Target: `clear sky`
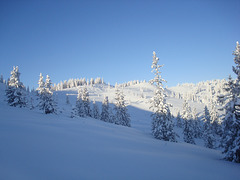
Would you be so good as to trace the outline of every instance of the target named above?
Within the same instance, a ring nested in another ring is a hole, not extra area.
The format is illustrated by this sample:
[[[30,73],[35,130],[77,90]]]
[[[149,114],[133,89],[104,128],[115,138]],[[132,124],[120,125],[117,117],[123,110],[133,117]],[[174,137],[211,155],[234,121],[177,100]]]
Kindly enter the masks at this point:
[[[236,40],[240,41],[240,0],[164,0],[148,0],[142,1],[138,0],[121,0],[117,1],[111,0],[103,0],[95,1],[87,0],[83,1],[59,0],[24,1],[0,0],[0,73],[7,79],[13,66],[18,66],[21,73],[21,81],[27,86],[36,88],[40,71],[44,76],[49,75],[54,83],[73,78],[85,77],[89,78],[103,77],[105,81],[113,84],[126,82],[132,80],[148,80],[154,77],[151,72],[152,52],[156,51],[160,64],[164,64],[162,71],[162,77],[168,81],[167,86],[174,86],[178,83],[191,82],[195,83],[203,80],[207,80],[227,78],[232,73],[233,57],[232,53],[235,48]]]

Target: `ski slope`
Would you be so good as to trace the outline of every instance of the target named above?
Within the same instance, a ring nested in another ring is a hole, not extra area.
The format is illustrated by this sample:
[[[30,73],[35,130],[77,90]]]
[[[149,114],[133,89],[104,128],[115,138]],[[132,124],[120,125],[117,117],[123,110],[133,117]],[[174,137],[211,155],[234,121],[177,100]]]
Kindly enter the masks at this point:
[[[212,150],[196,145],[187,144],[181,141],[181,136],[179,143],[166,142],[154,139],[150,133],[150,125],[151,121],[148,101],[155,88],[150,85],[142,84],[124,88],[125,97],[131,117],[132,123],[132,128],[125,127],[103,122],[92,118],[69,118],[71,109],[75,102],[77,89],[70,89],[56,92],[59,110],[63,113],[47,115],[36,109],[32,110],[25,108],[16,108],[8,106],[4,100],[4,86],[0,83],[0,141],[1,145],[0,152],[0,179],[9,180],[16,179],[20,180],[37,179],[35,180],[50,179],[112,179],[116,180],[129,179],[146,180],[153,179],[180,179],[189,180],[216,179],[220,180],[239,179],[240,165],[222,160],[222,155],[220,151],[216,150]],[[104,95],[108,95],[110,101],[114,102],[114,88],[100,87],[89,87],[90,99],[95,99],[100,107]],[[174,109],[181,108],[182,102],[173,98],[169,98],[167,102],[172,103]],[[66,94],[69,94],[70,100],[70,104],[66,104]],[[191,104],[201,110],[201,104]],[[145,98],[139,98],[141,92],[145,94]]]

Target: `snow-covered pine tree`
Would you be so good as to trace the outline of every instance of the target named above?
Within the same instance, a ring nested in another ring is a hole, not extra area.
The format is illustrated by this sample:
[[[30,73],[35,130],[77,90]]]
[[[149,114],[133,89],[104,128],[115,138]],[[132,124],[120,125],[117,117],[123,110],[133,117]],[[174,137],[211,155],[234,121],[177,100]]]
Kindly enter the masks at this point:
[[[236,57],[234,57],[234,61],[236,65],[235,68],[233,65],[233,72],[237,75],[238,87],[235,88],[238,88],[237,92],[240,92],[240,86],[239,88],[240,78],[240,46],[238,40],[236,43],[236,47],[234,53],[233,51],[233,55]]]
[[[229,147],[231,143],[229,142],[228,141],[228,139],[232,139],[230,137],[231,128],[233,123],[234,113],[234,103],[236,98],[236,94],[234,90],[235,88],[235,81],[231,78],[233,77],[229,76],[228,81],[225,83],[223,88],[226,93],[223,97],[223,95],[219,97],[219,100],[220,104],[223,104],[223,109],[225,112],[222,124],[222,134],[221,145],[224,149],[223,153],[226,153]]]
[[[157,57],[155,52],[153,52],[153,57],[152,68],[152,72],[154,72],[155,78],[150,81],[151,83],[156,85],[156,90],[154,94],[154,96],[150,101],[151,104],[150,109],[154,110],[152,116],[151,114],[152,120],[152,133],[155,138],[160,140],[176,142],[176,134],[173,130],[173,123],[171,119],[168,115],[169,115],[169,111],[170,111],[167,103],[166,102],[166,96],[164,92],[163,84],[161,83],[166,82],[163,78],[162,80],[160,69],[160,68],[164,66],[158,64],[159,58]]]
[[[235,91],[235,82],[230,75],[228,81],[224,86],[224,89],[227,94],[219,100],[225,105],[223,105],[225,110],[225,115],[223,123],[223,128],[224,132],[223,132],[226,137],[227,133],[231,128],[232,122],[233,124],[234,108],[234,102],[236,101],[237,95]]]
[[[84,105],[82,99],[82,91],[79,87],[78,92],[78,94],[76,102],[76,104],[75,108],[74,108],[72,113],[71,116],[72,117],[78,116],[79,117],[84,117],[87,115],[85,114]]]
[[[231,100],[227,103],[227,107],[230,109],[226,109],[225,121],[226,121],[227,118],[228,120],[228,126],[230,126],[230,128],[227,134],[227,138],[225,138],[225,145],[224,149],[225,159],[231,161],[235,162],[240,163],[240,46],[238,42],[237,41],[235,50],[233,53],[234,57],[234,61],[237,67],[233,67],[233,71],[237,76],[237,78],[231,90],[232,90],[232,95],[230,96]],[[226,126],[226,122],[225,122],[225,126]]]
[[[201,123],[199,117],[198,117],[196,108],[194,108],[192,113],[193,121],[194,133],[194,137],[196,138],[200,138],[202,136],[202,132]]]
[[[99,110],[98,106],[95,101],[94,99],[93,102],[93,111],[92,115],[93,113],[93,118],[98,119],[100,118]]]
[[[89,117],[92,117],[91,107],[90,106],[89,93],[86,87],[84,87],[82,93],[82,100],[83,102],[85,115]]]
[[[125,103],[124,96],[123,92],[119,92],[121,91],[117,88],[119,87],[117,85],[115,88],[115,104],[114,108],[115,112],[115,124],[125,126],[131,127],[131,126],[130,122],[131,124],[130,116],[127,111],[128,111],[126,106]]]
[[[45,114],[56,113],[56,105],[54,100],[53,99],[53,92],[51,90],[51,84],[52,84],[49,76],[47,75],[45,84],[43,78],[43,77],[41,73],[40,72],[40,76],[39,83],[38,81],[39,87],[37,89],[39,98],[39,102],[38,106],[40,110],[43,110]]]
[[[38,87],[36,90],[37,90],[39,94],[43,93],[45,90],[45,83],[43,78],[42,73],[40,73],[40,77],[38,83],[39,86]]]
[[[176,125],[177,127],[182,128],[182,121],[181,116],[179,111],[178,111],[176,119]]]
[[[225,144],[226,145],[224,151],[226,161],[227,160],[232,161],[238,163],[240,163],[240,99],[236,99],[239,101],[236,101],[234,105],[235,105],[235,109],[230,131],[228,133],[228,138]]]
[[[109,108],[109,122],[111,123],[115,123],[115,116],[111,107],[110,105]]]
[[[102,106],[101,119],[100,117],[101,120],[106,122],[110,122],[109,111],[109,105],[108,96],[105,96],[103,102],[102,101]]]
[[[19,70],[17,65],[15,68],[14,66],[12,72],[11,70],[11,75],[9,80],[8,83],[8,87],[7,85],[6,91],[7,101],[10,106],[19,107],[25,107],[26,105],[25,90],[24,86],[22,82],[20,82],[20,75]]]
[[[94,79],[92,77],[90,80],[90,84],[91,86],[94,85]]]
[[[52,83],[48,74],[46,77],[45,88],[48,90],[46,91],[51,91],[51,87]]]
[[[185,100],[183,105],[182,116],[181,114],[183,121],[183,128],[184,140],[186,143],[195,144],[194,136],[194,132],[192,112],[190,107],[187,101]]]
[[[204,111],[204,117],[203,134],[203,138],[205,147],[213,149],[214,147],[215,149],[215,142],[216,142],[213,131],[211,121],[211,117],[208,109],[207,106],[205,106]]]
[[[213,133],[217,135],[221,135],[222,134],[221,130],[221,126],[219,118],[219,115],[217,111],[215,102],[211,102],[211,107],[210,112],[211,122]]]

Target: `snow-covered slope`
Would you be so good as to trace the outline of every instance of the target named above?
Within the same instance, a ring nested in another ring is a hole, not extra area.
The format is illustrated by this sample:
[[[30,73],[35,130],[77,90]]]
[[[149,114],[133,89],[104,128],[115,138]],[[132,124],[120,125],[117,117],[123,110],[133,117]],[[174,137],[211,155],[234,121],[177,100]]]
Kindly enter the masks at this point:
[[[220,179],[218,180],[238,179],[240,166],[237,164],[223,161],[220,151],[208,149],[200,146],[187,144],[182,142],[176,143],[166,142],[154,139],[150,133],[150,113],[147,102],[154,89],[151,85],[135,85],[124,89],[129,111],[133,123],[131,128],[116,125],[89,118],[70,118],[69,114],[76,99],[76,89],[71,89],[57,92],[58,104],[62,113],[55,115],[46,115],[37,110],[33,110],[10,107],[3,101],[4,97],[4,86],[0,83],[0,179],[21,179],[25,180],[32,179],[129,179],[192,179]],[[99,105],[105,95],[109,96],[110,102],[114,100],[114,89],[98,86],[100,87],[89,87],[90,94],[90,98],[96,100]],[[182,104],[178,100],[169,98],[168,101],[172,103],[173,107]],[[66,94],[69,94],[70,100],[70,105],[66,103]],[[141,92],[145,93],[143,98],[139,98]]]
[[[131,122],[132,127],[136,128],[145,132],[150,133],[151,129],[150,125],[151,121],[150,116],[151,112],[149,108],[150,106],[149,100],[153,95],[155,90],[155,86],[148,83],[141,83],[125,87],[121,89],[123,91],[128,109],[131,116],[132,124]],[[91,101],[95,100],[101,111],[101,104],[104,98],[104,96],[108,96],[109,100],[113,108],[113,104],[115,101],[115,88],[107,85],[102,84],[100,85],[87,86],[90,96]],[[58,102],[60,109],[65,115],[70,116],[72,108],[75,104],[77,96],[78,88],[70,88],[72,89],[67,89],[60,91],[56,91],[56,98]],[[173,115],[176,116],[178,111],[181,111],[184,99],[177,99],[169,96],[166,101],[171,105],[170,109]],[[189,102],[192,108],[196,108],[198,113],[202,112],[204,108],[204,104],[199,103],[195,102]],[[69,97],[70,104],[66,106],[66,95],[70,96]],[[166,90],[167,94],[171,94],[171,90]]]

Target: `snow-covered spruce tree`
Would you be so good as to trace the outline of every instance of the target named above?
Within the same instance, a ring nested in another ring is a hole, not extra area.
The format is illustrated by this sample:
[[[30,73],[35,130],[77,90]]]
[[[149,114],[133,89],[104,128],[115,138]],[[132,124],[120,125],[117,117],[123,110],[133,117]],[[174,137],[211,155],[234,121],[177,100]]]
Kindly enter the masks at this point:
[[[223,97],[223,95],[219,97],[219,103],[223,105],[223,109],[225,112],[222,124],[222,132],[221,145],[224,149],[223,153],[225,153],[230,145],[228,141],[229,138],[230,140],[230,136],[231,128],[233,123],[234,113],[234,103],[236,98],[236,94],[234,90],[235,88],[235,81],[231,78],[233,77],[229,76],[228,81],[224,84],[224,88],[223,88],[226,93]]]
[[[115,123],[115,116],[113,112],[113,108],[112,110],[111,106],[109,106],[109,122],[111,123]]]
[[[93,114],[92,112],[93,118],[98,119],[100,118],[99,110],[98,106],[95,101],[94,99],[93,102]]]
[[[223,97],[221,97],[220,102],[223,103],[224,108],[225,112],[224,120],[222,124],[223,132],[223,138],[227,136],[229,131],[230,131],[232,123],[233,123],[234,109],[234,102],[235,102],[237,97],[235,96],[237,95],[235,91],[235,82],[230,75],[228,81],[224,86],[224,90],[228,93]]]
[[[237,84],[238,83],[240,83],[240,46],[238,40],[236,43],[236,47],[234,53],[233,51],[233,55],[236,57],[234,57],[234,61],[236,65],[236,67],[233,66],[233,71],[237,76],[237,82],[238,80]],[[237,92],[240,92],[240,88],[239,84],[238,85],[238,87],[235,87],[238,89]]]
[[[183,105],[182,116],[181,114],[183,121],[183,128],[184,140],[186,143],[195,144],[194,136],[194,132],[192,112],[190,107],[187,101],[185,100],[184,104]]]
[[[229,131],[227,136],[225,145],[226,145],[224,149],[225,159],[231,161],[235,162],[240,163],[240,119],[240,108],[238,109],[236,109],[234,113],[233,120],[232,122],[230,131]],[[235,108],[236,106],[240,107],[240,100],[239,98],[237,102],[235,102]]]
[[[131,127],[131,126],[130,122],[131,124],[130,116],[127,111],[128,111],[126,106],[125,104],[124,95],[122,91],[121,93],[117,86],[116,85],[115,89],[116,87],[115,94],[115,104],[114,108],[115,112],[115,124],[125,126]]]
[[[182,121],[181,117],[180,112],[177,113],[176,122],[176,126],[180,128],[182,128]]]
[[[19,107],[24,107],[26,106],[25,89],[22,82],[20,82],[20,75],[19,70],[17,65],[15,68],[14,66],[12,72],[11,70],[11,75],[9,81],[8,80],[8,85],[6,89],[7,102],[10,106]]]
[[[158,65],[159,58],[157,57],[155,52],[153,52],[153,57],[152,68],[152,72],[154,72],[155,78],[150,81],[151,83],[156,85],[156,89],[154,95],[154,96],[150,101],[151,104],[150,109],[154,110],[152,116],[151,114],[152,120],[152,133],[155,138],[160,140],[176,142],[176,135],[174,131],[173,130],[173,123],[170,117],[169,116],[169,107],[167,103],[166,102],[166,96],[164,92],[163,84],[162,83],[166,80],[162,79],[160,69],[164,65]]]
[[[56,113],[56,105],[54,100],[53,99],[53,92],[51,90],[51,84],[52,84],[49,76],[47,75],[45,84],[43,78],[42,73],[40,73],[40,77],[39,82],[38,81],[39,87],[37,89],[39,98],[39,102],[38,106],[40,110],[43,110],[45,114]]]
[[[83,102],[85,115],[89,117],[92,117],[91,107],[90,106],[89,93],[86,87],[84,87],[82,93],[82,100]]]
[[[216,104],[213,102],[211,102],[211,107],[210,112],[211,122],[213,133],[217,135],[221,135],[222,133],[221,126],[219,118],[219,115],[216,108]]]
[[[40,77],[38,83],[38,88],[36,89],[38,92],[38,94],[40,94],[44,93],[45,89],[45,83],[43,78],[42,73],[40,73]]]
[[[74,109],[73,107],[73,111],[71,115],[72,118],[76,116],[80,117],[84,117],[86,116],[84,108],[84,105],[82,99],[82,91],[79,87],[77,99],[76,101],[76,105]]]
[[[92,77],[90,80],[90,84],[92,87],[95,83],[94,84],[94,79]]]
[[[102,106],[101,119],[100,117],[101,120],[106,122],[110,122],[109,111],[109,105],[108,96],[105,96],[103,102],[102,101]]]
[[[225,159],[231,161],[235,162],[240,163],[240,46],[238,42],[237,41],[235,50],[233,53],[234,57],[234,61],[237,67],[233,67],[233,71],[237,76],[237,78],[231,90],[231,94],[229,102],[228,102],[226,107],[230,109],[226,109],[225,122],[227,118],[228,120],[228,126],[230,126],[230,128],[225,139],[225,145],[223,153],[225,154]],[[226,126],[226,121],[225,124]]]
[[[199,118],[197,114],[196,108],[194,108],[192,114],[193,120],[194,134],[195,139],[196,138],[200,138],[202,136],[202,132],[201,123]]]
[[[203,134],[203,138],[205,147],[213,149],[214,147],[215,149],[215,142],[216,142],[213,131],[211,121],[211,117],[208,109],[207,106],[205,106],[204,111],[204,117]]]

